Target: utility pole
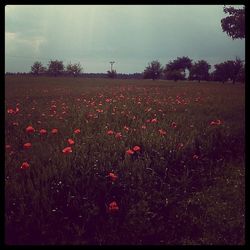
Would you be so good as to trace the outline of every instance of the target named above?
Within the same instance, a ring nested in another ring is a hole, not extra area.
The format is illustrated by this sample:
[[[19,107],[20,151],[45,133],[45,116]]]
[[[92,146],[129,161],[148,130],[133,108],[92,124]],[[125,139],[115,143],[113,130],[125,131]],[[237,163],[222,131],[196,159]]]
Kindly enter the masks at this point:
[[[112,61],[110,62],[111,66],[111,72],[113,71],[113,67],[112,69],[114,63],[116,62],[114,61]]]

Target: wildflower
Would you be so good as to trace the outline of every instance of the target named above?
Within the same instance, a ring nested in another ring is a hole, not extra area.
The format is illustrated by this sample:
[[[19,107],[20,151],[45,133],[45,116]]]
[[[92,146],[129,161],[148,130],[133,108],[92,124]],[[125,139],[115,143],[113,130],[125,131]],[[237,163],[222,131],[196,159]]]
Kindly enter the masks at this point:
[[[20,124],[17,122],[13,122],[12,125],[14,126],[18,126]]]
[[[193,157],[194,160],[198,159],[200,157],[198,155],[194,154]]]
[[[32,144],[30,143],[26,143],[23,145],[24,149],[28,149],[32,147]]]
[[[57,128],[53,128],[51,131],[52,134],[54,134],[58,133],[58,129]]]
[[[115,133],[111,130],[110,130],[106,132],[108,133],[106,134],[111,135]]]
[[[20,168],[22,169],[26,169],[30,167],[29,163],[25,162],[23,162]]]
[[[114,201],[110,203],[108,207],[108,211],[111,212],[116,212],[120,209],[119,208],[116,202],[116,201]]]
[[[72,148],[71,147],[67,147],[65,148],[61,151],[65,154],[73,153],[72,152]]]
[[[108,178],[109,176],[110,178],[113,182],[117,180],[118,176],[115,174],[111,172],[108,174]]]
[[[7,150],[11,148],[11,145],[7,144],[6,143],[5,147]]]
[[[69,145],[74,145],[75,143],[73,139],[70,138],[67,140]]]
[[[177,126],[178,125],[174,122],[172,122],[171,127],[176,128]]]
[[[211,125],[221,125],[222,123],[222,121],[220,120],[213,120],[215,121],[211,121],[210,124]]]
[[[159,131],[160,135],[166,135],[167,133],[165,130],[161,129],[157,130]]]
[[[155,118],[151,120],[151,123],[157,123],[157,119]]]
[[[120,139],[122,136],[121,132],[117,132],[115,136],[115,138]]]
[[[14,109],[10,108],[8,110],[7,108],[7,113],[10,114],[15,114],[16,112]]]
[[[35,132],[35,129],[30,125],[26,128],[26,132],[31,133]]]
[[[129,127],[125,126],[124,125],[124,130],[129,131]]]
[[[140,151],[141,148],[138,146],[134,146],[133,148],[133,152],[134,150],[135,152]]]
[[[146,129],[146,126],[144,125],[141,126],[142,129]]]
[[[130,149],[125,152],[130,155],[134,154],[134,151]]]
[[[80,129],[75,129],[74,132],[75,134],[79,134],[80,133]]]
[[[42,129],[38,132],[42,135],[43,135],[47,134],[47,130],[43,129]]]

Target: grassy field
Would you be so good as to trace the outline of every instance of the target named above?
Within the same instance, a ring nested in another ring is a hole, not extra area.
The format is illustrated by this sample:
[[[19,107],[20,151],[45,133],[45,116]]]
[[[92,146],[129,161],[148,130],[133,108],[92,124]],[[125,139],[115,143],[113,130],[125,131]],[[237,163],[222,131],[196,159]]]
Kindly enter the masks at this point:
[[[25,77],[5,77],[5,244],[68,244],[119,245],[123,244],[136,245],[152,244],[159,245],[241,245],[245,243],[245,88],[243,84],[200,83],[140,80],[90,79],[66,78]]]

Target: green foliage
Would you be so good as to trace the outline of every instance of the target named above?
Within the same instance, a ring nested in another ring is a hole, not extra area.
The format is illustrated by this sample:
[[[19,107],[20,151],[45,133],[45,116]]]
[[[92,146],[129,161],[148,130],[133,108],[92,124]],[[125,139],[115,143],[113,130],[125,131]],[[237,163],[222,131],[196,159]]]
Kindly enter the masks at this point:
[[[114,71],[113,68],[111,71],[107,71],[107,74],[109,78],[116,78],[117,77],[117,73],[115,69]]]
[[[173,61],[171,61],[167,64],[166,65],[164,70],[165,74],[165,78],[171,80],[176,80],[174,81],[180,80],[184,80],[185,78],[185,72],[186,68],[189,71],[192,66],[192,61],[189,57],[185,57],[178,57]]]
[[[199,61],[194,63],[191,68],[190,71],[189,79],[192,80],[198,80],[200,82],[202,80],[208,80],[209,78],[209,70],[211,67],[207,62],[203,60],[199,60]]]
[[[67,73],[74,76],[75,77],[79,76],[82,71],[82,67],[81,67],[80,63],[71,64],[71,63],[67,65],[66,69]]]
[[[37,75],[39,75],[46,72],[46,68],[43,66],[41,62],[36,61],[31,67],[31,73]]]
[[[228,13],[229,15],[221,20],[221,25],[223,32],[226,32],[228,36],[232,37],[232,39],[241,39],[245,38],[245,6],[241,9],[237,9],[233,7],[224,7],[224,13]]]
[[[231,78],[234,84],[237,78],[240,73],[242,74],[243,65],[242,61],[238,58],[237,57],[235,61],[230,60],[219,64],[217,64],[215,65],[214,78],[214,80],[218,80],[224,82]]]
[[[51,60],[48,65],[48,72],[50,75],[57,76],[61,74],[63,74],[61,73],[65,70],[64,69],[63,61],[54,60],[54,61]]]
[[[178,69],[180,70],[172,70],[168,69],[164,71],[165,77],[165,79],[169,80],[173,80],[175,81],[180,80],[184,80],[185,78],[185,77],[182,70]]]
[[[159,61],[155,60],[148,64],[148,65],[144,71],[144,79],[152,79],[154,80],[160,78],[163,71],[163,69]]]
[[[217,82],[200,84],[182,82],[178,85],[171,81],[162,81],[149,83],[145,80],[123,80],[71,78],[69,83],[69,78],[33,77],[6,77],[5,88],[6,103],[5,124],[5,144],[10,146],[5,151],[5,242],[9,245],[120,245],[124,244],[141,245],[173,245],[200,244],[241,245],[245,243],[244,233],[245,225],[244,190],[245,114],[244,85],[230,85],[226,87]],[[67,138],[71,138],[75,141],[71,154],[63,154],[62,149],[68,146]],[[111,201],[116,201],[119,207],[118,212],[110,213],[108,207]],[[137,144],[141,149],[132,155],[125,154],[128,149],[132,149]],[[26,133],[25,128],[30,124],[37,130],[32,134]],[[19,169],[24,160],[30,163],[29,169]],[[111,172],[119,176],[114,182],[107,176]],[[23,149],[23,143],[32,142],[31,149]],[[38,133],[42,127],[49,132],[42,136]],[[51,134],[51,128],[58,128],[58,134]],[[81,129],[79,134],[73,133],[76,128]],[[160,134],[159,129],[165,130],[167,134]],[[117,132],[122,134],[121,138],[116,137]],[[152,122],[152,118],[157,118],[156,123]],[[15,112],[7,112],[11,107]],[[107,134],[110,129],[115,134]]]

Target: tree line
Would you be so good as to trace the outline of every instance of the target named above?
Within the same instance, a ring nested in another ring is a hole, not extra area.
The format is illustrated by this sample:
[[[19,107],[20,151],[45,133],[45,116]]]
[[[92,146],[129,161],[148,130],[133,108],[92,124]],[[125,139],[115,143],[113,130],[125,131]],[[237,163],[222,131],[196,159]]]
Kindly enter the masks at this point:
[[[55,60],[50,60],[50,61],[47,68],[40,62],[38,61],[34,62],[34,63],[31,67],[31,71],[30,73],[37,76],[39,75],[43,75],[47,74],[52,76],[65,75],[65,74],[68,75],[75,76],[73,77],[79,76],[83,69],[80,63],[76,63],[74,64],[70,63],[65,67],[63,63],[63,61]]]
[[[244,62],[238,58],[234,60],[230,60],[214,65],[214,71],[210,73],[211,66],[206,60],[200,60],[194,63],[188,56],[183,56],[171,61],[163,67],[159,61],[155,60],[149,63],[144,72],[140,73],[127,74],[117,73],[116,70],[107,71],[107,73],[83,73],[83,69],[80,63],[74,63],[76,64],[69,63],[65,68],[63,61],[55,60],[50,61],[47,68],[40,62],[36,61],[31,67],[31,71],[28,73],[36,76],[50,75],[48,76],[64,76],[83,77],[94,78],[99,77],[104,78],[135,79],[150,79],[154,80],[158,79],[173,80],[175,81],[182,80],[213,81],[219,81],[224,82],[231,80],[234,84],[236,81],[241,82],[245,82],[245,66]],[[13,75],[13,73],[5,73],[8,75]],[[17,75],[23,74],[22,72]]]
[[[200,60],[196,62],[192,63],[192,61],[189,57],[183,56],[185,57],[177,57],[177,59],[171,61],[163,68],[159,61],[156,60],[149,63],[143,73],[144,79],[162,79],[178,81],[179,80],[187,80],[208,81],[218,81],[225,82],[231,80],[234,84],[236,81],[245,82],[245,66],[242,60],[238,58],[235,60],[230,60],[214,65],[215,70],[211,73],[208,73],[212,66],[204,60]],[[186,73],[190,73],[187,77]]]

